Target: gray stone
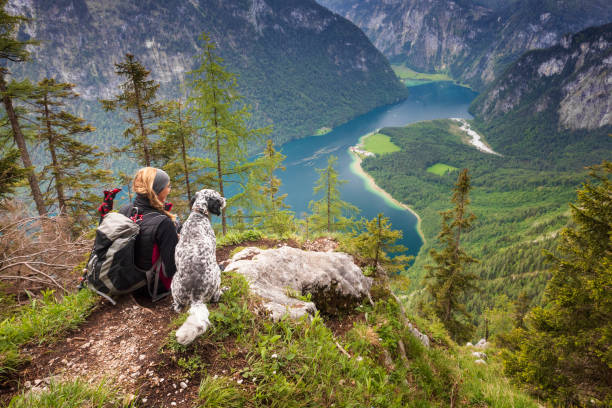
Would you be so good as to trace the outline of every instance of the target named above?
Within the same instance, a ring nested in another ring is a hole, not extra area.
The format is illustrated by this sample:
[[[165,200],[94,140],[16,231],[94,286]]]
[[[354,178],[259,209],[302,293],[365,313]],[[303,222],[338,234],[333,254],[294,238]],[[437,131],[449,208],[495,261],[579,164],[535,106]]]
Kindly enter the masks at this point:
[[[482,360],[483,359],[481,359],[475,360],[475,363],[478,364],[486,365],[486,361]]]
[[[473,347],[480,348],[486,348],[488,345],[488,343],[485,338],[479,340],[479,342]]]
[[[479,358],[477,359],[487,360],[487,356],[486,353],[482,352],[472,352],[472,356]]]
[[[285,246],[280,248],[264,250],[252,247],[246,248],[235,255],[225,269],[227,271],[234,271],[243,275],[248,281],[252,292],[263,298],[264,306],[274,321],[286,315],[292,318],[298,318],[306,314],[312,314],[318,309],[327,314],[335,314],[349,309],[368,295],[372,282],[371,278],[365,277],[350,255],[338,252],[319,252],[305,251]],[[295,296],[310,294],[312,302],[296,299]]]

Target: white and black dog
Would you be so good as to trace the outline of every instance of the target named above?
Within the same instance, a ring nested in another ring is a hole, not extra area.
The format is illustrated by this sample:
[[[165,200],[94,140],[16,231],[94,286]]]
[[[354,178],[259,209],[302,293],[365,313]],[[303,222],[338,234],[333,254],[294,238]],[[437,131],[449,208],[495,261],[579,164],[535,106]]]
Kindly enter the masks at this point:
[[[217,302],[221,294],[220,285],[220,269],[216,260],[216,241],[215,234],[210,221],[210,213],[219,216],[226,203],[224,198],[216,191],[208,189],[204,189],[197,192],[192,202],[191,211],[181,230],[180,237],[175,252],[175,259],[177,270],[172,280],[171,289],[174,302],[174,308],[178,313],[185,307],[190,305],[189,315],[186,321],[176,332],[177,341],[184,345],[190,344],[196,337],[204,333],[210,324],[208,317],[209,315],[206,302]]]

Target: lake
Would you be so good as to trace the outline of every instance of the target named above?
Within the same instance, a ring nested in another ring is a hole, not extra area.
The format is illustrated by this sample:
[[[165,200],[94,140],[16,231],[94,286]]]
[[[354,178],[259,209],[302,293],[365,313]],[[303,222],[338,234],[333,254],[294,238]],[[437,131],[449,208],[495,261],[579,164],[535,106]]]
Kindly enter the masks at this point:
[[[318,176],[315,169],[326,167],[328,156],[333,154],[338,157],[336,166],[340,179],[349,181],[341,187],[341,198],[357,206],[361,211],[357,217],[374,218],[380,211],[390,218],[393,229],[403,230],[403,238],[400,243],[409,248],[407,254],[417,255],[423,241],[417,232],[417,220],[415,216],[367,187],[366,180],[351,169],[351,164],[354,159],[348,149],[358,143],[360,137],[383,127],[408,125],[419,121],[453,117],[470,118],[467,108],[476,95],[474,91],[446,82],[437,82],[410,88],[410,94],[407,99],[399,103],[378,108],[354,119],[334,129],[324,136],[313,136],[289,142],[281,146],[279,150],[288,157],[283,161],[287,171],[278,172],[277,176],[282,180],[280,193],[288,195],[285,201],[298,218],[303,218],[302,213],[308,213],[308,202],[321,197],[313,197],[313,189]]]

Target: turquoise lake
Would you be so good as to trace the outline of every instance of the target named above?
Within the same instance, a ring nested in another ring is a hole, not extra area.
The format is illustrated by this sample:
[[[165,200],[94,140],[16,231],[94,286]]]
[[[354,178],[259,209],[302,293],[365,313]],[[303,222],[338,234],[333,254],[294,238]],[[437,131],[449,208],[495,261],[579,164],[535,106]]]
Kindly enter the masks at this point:
[[[351,164],[354,160],[348,149],[358,143],[360,137],[383,127],[402,126],[419,121],[454,117],[471,118],[467,110],[469,105],[476,95],[472,90],[449,83],[439,82],[409,88],[411,93],[407,99],[399,103],[378,108],[343,124],[324,136],[313,136],[289,142],[281,146],[279,150],[287,156],[284,162],[287,171],[278,172],[277,176],[283,180],[280,193],[288,195],[285,201],[298,218],[303,218],[301,213],[308,212],[308,204],[313,198],[313,189],[318,176],[315,169],[326,167],[329,154],[339,157],[335,167],[341,179],[349,181],[341,187],[341,198],[362,209],[358,216],[373,219],[380,211],[390,218],[393,229],[403,230],[402,244],[408,248],[408,254],[416,255],[423,243],[416,229],[417,221],[416,217],[408,211],[395,205],[377,193],[366,187],[366,180],[351,170]]]

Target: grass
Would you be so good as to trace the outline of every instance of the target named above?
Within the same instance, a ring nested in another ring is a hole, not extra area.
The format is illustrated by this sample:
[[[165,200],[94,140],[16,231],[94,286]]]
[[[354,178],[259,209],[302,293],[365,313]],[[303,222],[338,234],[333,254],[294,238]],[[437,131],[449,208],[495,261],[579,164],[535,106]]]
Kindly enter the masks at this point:
[[[230,408],[243,408],[246,401],[245,393],[231,378],[224,376],[215,376],[213,377],[207,376],[201,382],[198,395],[199,401],[198,408],[215,408],[219,407]]]
[[[377,155],[382,155],[395,152],[402,150],[391,141],[389,136],[379,133],[375,133],[365,137],[363,140],[364,150],[371,152]]]
[[[15,315],[0,322],[0,379],[16,369],[18,365],[28,358],[20,354],[19,348],[30,342],[52,342],[58,339],[62,333],[77,326],[87,317],[99,298],[94,293],[87,290],[82,290],[76,293],[64,296],[59,302],[55,299],[53,291],[44,292],[43,299],[33,300],[30,305],[24,307]]]
[[[96,408],[122,408],[135,407],[132,402],[132,398],[124,396],[117,392],[114,388],[103,382],[97,385],[91,385],[82,380],[78,379],[72,382],[53,382],[49,385],[48,389],[40,392],[29,392],[25,391],[21,394],[13,398],[7,408],[83,408],[87,407]]]
[[[246,241],[257,241],[263,237],[263,233],[257,230],[246,230],[244,231],[228,231],[226,235],[217,234],[217,247],[222,247],[230,245],[236,245]]]
[[[403,65],[390,65],[398,78],[407,86],[413,86],[418,85],[429,82],[444,81],[452,81],[453,79],[445,73],[423,73],[415,71]]]
[[[503,364],[496,351],[490,348],[485,351],[488,356],[487,364],[481,365],[474,362],[477,358],[470,354],[476,349],[468,347],[460,347],[458,351],[457,360],[463,379],[462,392],[467,403],[472,406],[489,406],[499,408],[535,408],[539,406],[534,400],[525,393],[511,386],[507,378],[499,374],[503,371]]]
[[[429,172],[435,174],[439,176],[443,176],[451,172],[458,170],[458,168],[442,163],[437,163],[427,168],[427,172]]]

